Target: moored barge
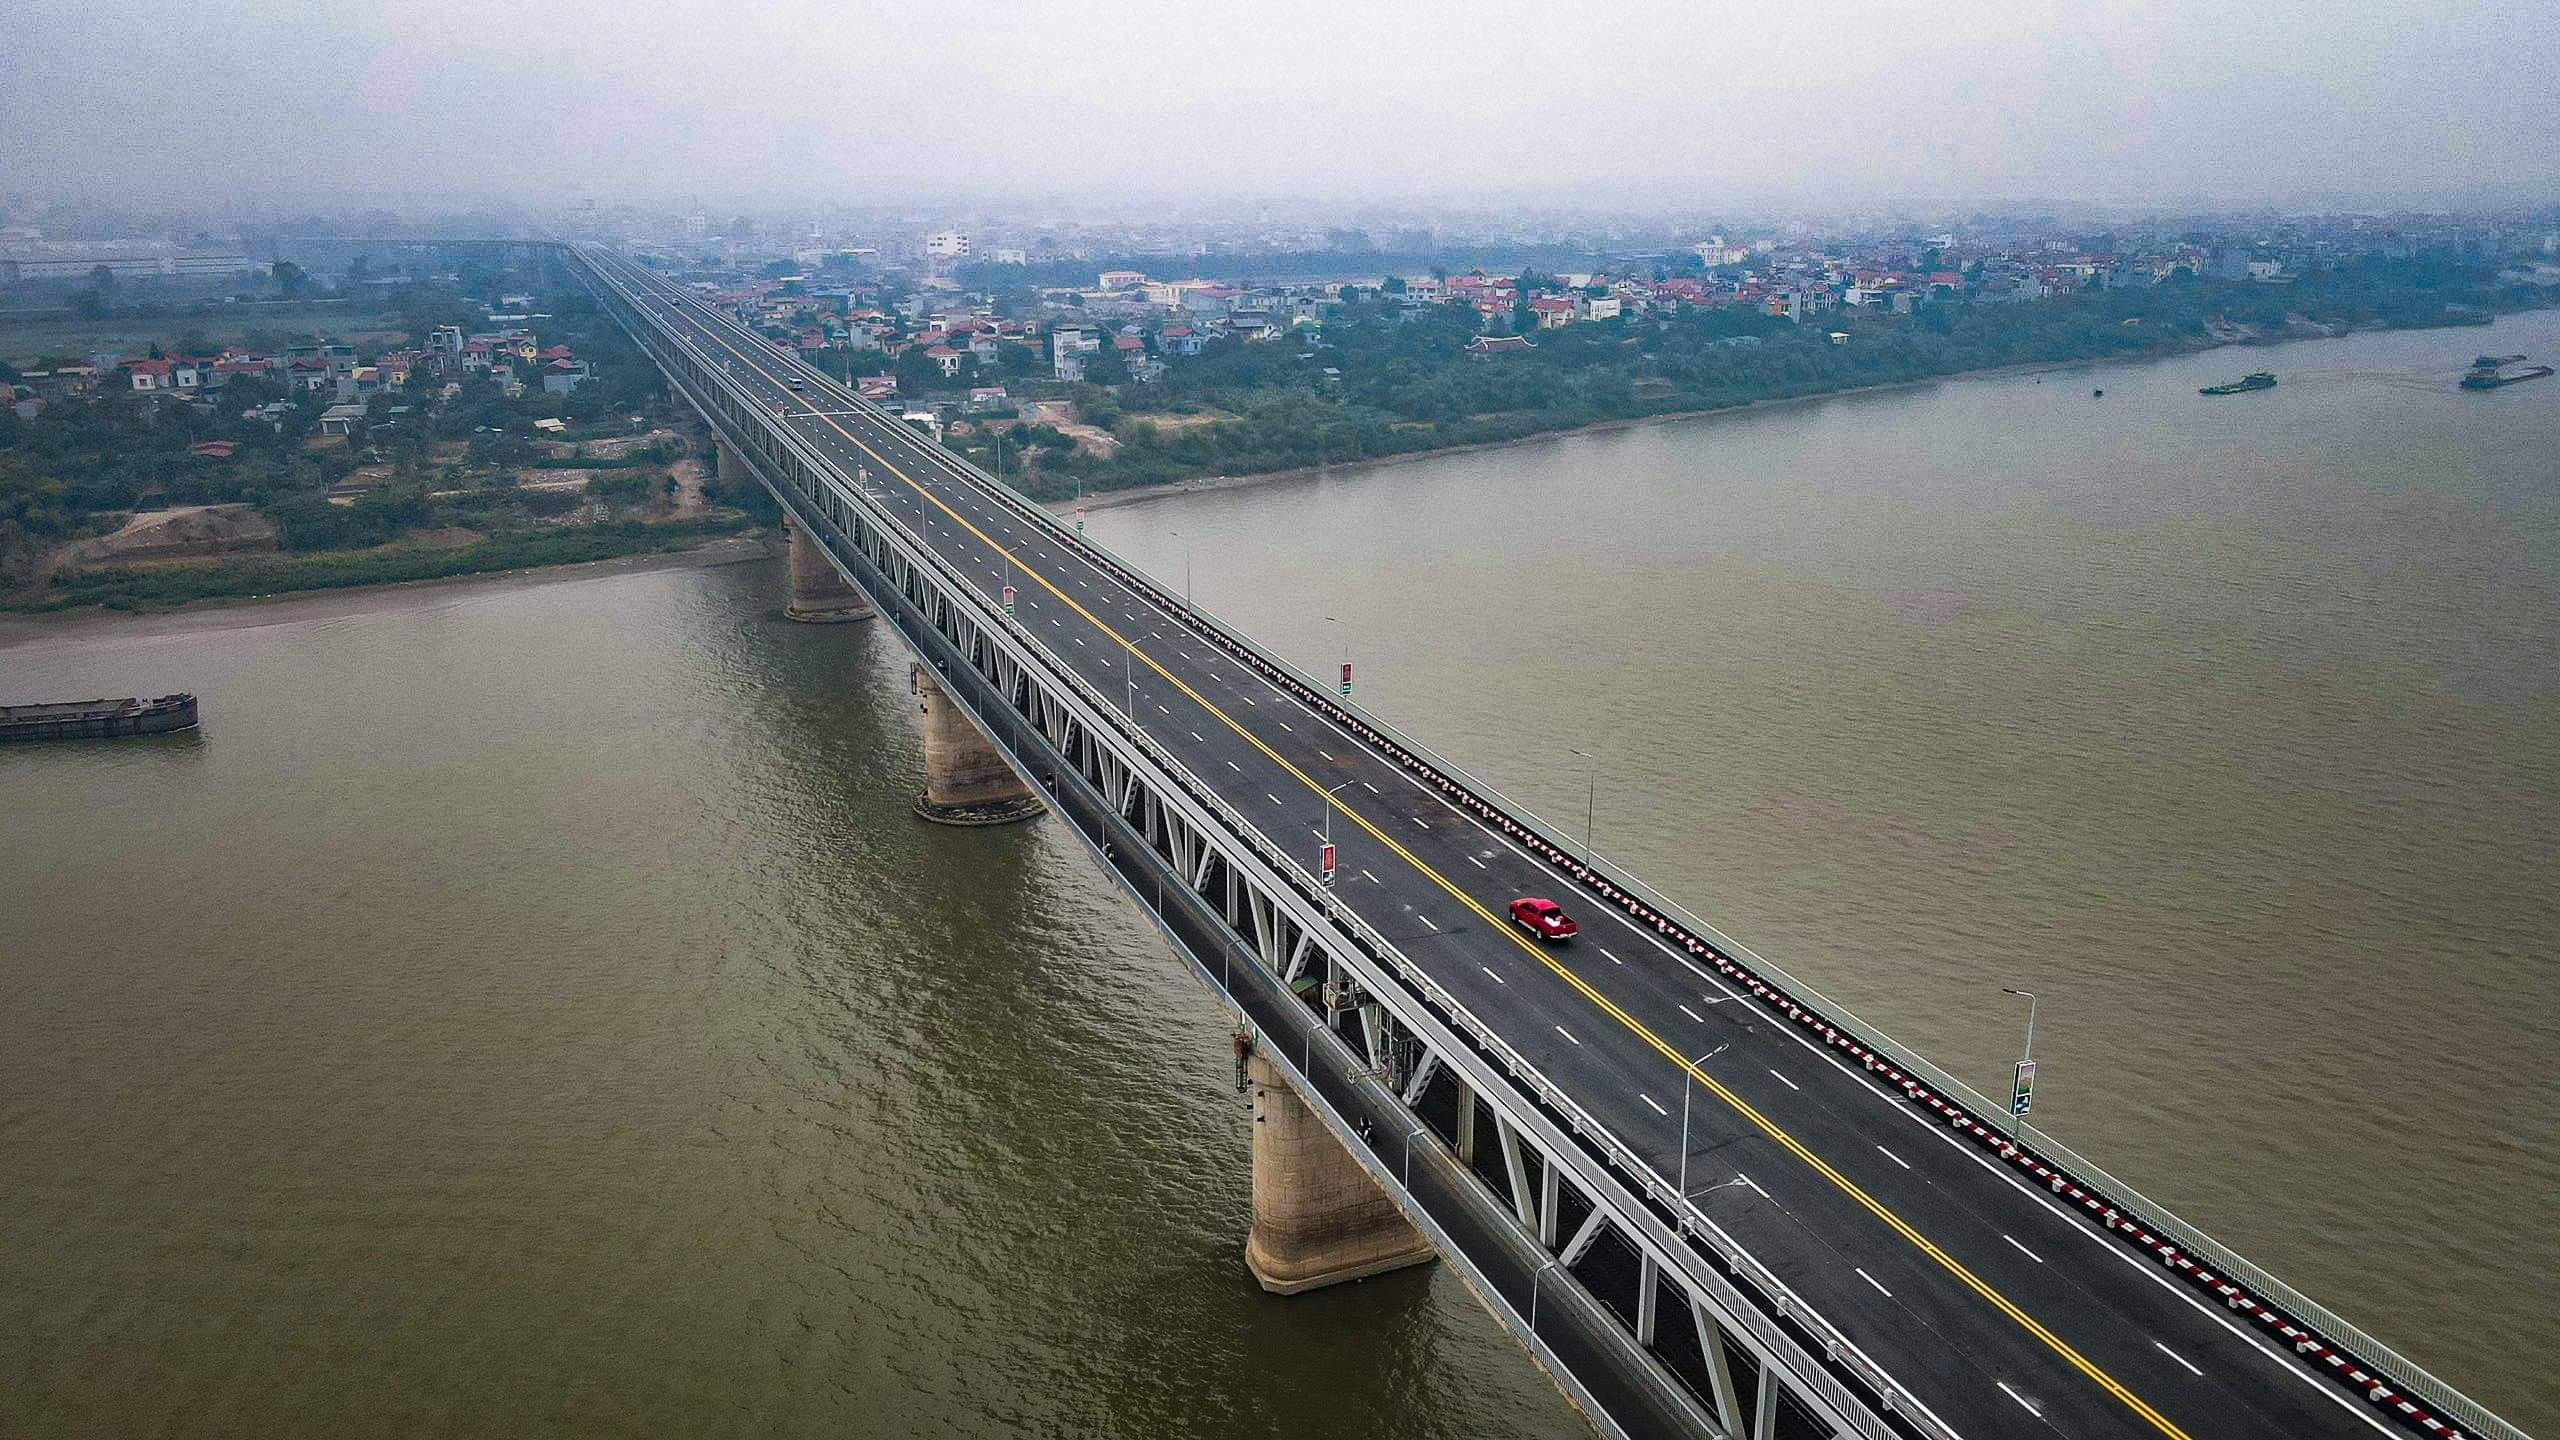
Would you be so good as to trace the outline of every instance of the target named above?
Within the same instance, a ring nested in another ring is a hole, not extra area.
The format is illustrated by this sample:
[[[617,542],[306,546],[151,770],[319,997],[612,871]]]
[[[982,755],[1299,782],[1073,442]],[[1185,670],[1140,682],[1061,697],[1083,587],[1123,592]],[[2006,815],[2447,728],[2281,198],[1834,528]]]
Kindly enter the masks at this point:
[[[109,738],[170,733],[192,729],[198,725],[198,703],[192,694],[184,692],[145,700],[134,698],[0,705],[0,741],[58,739]]]

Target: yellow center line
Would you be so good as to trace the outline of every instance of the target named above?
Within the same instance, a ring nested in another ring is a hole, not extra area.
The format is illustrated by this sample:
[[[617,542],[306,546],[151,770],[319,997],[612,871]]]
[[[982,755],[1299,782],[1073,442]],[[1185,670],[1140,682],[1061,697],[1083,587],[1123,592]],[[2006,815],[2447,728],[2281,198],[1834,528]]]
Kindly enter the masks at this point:
[[[2191,1440],[2187,1433],[1739,1096],[1695,1065],[1682,1053],[1555,958],[1554,953],[1528,939],[1342,799],[1331,802],[1364,831],[1627,1029],[1992,1305],[2171,1440]],[[813,405],[810,411],[991,549],[1005,558],[1312,792],[1326,794],[1320,784],[1008,548],[1000,544],[874,448]],[[776,385],[784,383],[714,331],[711,338]]]

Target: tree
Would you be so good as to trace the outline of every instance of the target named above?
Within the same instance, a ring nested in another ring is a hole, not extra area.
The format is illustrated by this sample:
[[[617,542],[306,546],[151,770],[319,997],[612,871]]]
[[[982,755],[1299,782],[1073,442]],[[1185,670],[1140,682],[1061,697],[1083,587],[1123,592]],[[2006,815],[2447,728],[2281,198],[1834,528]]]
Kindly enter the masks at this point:
[[[271,267],[271,275],[280,290],[287,296],[297,295],[308,281],[308,275],[297,263],[279,259]]]
[[[1114,386],[1128,383],[1132,378],[1128,365],[1113,345],[1106,343],[1103,348],[1086,357],[1084,371],[1087,380],[1098,385]]]
[[[117,282],[115,275],[110,266],[102,263],[93,268],[89,276],[91,288],[102,293],[113,290]]]

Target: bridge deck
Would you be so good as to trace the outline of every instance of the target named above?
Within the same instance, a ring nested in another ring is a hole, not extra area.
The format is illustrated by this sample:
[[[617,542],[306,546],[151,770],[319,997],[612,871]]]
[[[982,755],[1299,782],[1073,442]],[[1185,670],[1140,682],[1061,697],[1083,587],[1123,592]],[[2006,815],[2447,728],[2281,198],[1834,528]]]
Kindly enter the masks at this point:
[[[1304,841],[1310,870],[1333,786],[1339,891],[1380,931],[1668,1176],[1678,1171],[1685,1058],[1715,1050],[1691,1096],[1688,1186],[1715,1220],[1964,1436],[2395,1436],[2401,1433],[2076,1214],[1956,1140],[1866,1074],[1764,1017],[1691,960],[1609,910],[1575,905],[1584,933],[1568,947],[1546,949],[1501,918],[1519,894],[1572,895],[1573,885],[1300,703],[1199,642],[1182,622],[1056,536],[1021,519],[924,437],[863,407],[686,301],[627,271],[616,277],[665,326],[721,360],[789,427],[887,499],[908,524],[993,597],[1010,577],[1022,621],[1105,697],[1127,697],[1135,719],[1272,838]]]

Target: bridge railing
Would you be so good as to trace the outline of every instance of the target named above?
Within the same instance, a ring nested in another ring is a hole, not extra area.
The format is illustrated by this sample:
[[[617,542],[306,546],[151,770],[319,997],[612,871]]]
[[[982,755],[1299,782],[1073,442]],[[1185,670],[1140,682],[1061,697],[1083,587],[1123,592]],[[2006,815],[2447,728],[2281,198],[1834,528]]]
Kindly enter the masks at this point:
[[[1170,613],[1182,614],[1196,629],[1291,681],[1325,707],[1338,710],[1446,776],[1456,776],[1594,876],[1594,883],[1622,892],[1742,962],[1779,993],[1769,1003],[1806,1010],[1920,1080],[1975,1119],[2006,1114],[2007,1107],[1905,1046],[1831,996],[1740,943],[1649,884],[1587,850],[1550,838],[1564,832],[1494,786],[1308,675],[1213,614],[1155,583],[1146,572],[1073,529],[996,477],[942,447],[925,444],[926,453],[1053,537],[1088,551]],[[2135,1216],[2181,1250],[2327,1337],[2333,1345],[2473,1432],[2497,1440],[2531,1440],[2523,1431],[2353,1323],[2306,1295],[2038,1127],[2021,1123],[2019,1133],[2049,1163],[2117,1211]],[[827,380],[838,396],[889,425],[904,425],[890,412]],[[1651,1173],[1613,1138],[1601,1147],[1630,1175]],[[1557,1108],[1579,1115],[1579,1107],[1538,1076],[1532,1088]],[[1375,932],[1337,905],[1364,943],[1385,945]],[[1511,1067],[1517,1059],[1489,1030],[1480,1040]],[[2332,1364],[2342,1382],[2370,1391],[2359,1372]],[[1606,1136],[1606,1129],[1582,1117],[1575,1126],[1588,1136]],[[2296,1340],[2297,1352],[2322,1359],[2319,1345]],[[1518,1060],[1517,1077],[1536,1077],[1535,1069]],[[2443,1430],[2414,1415],[2423,1429]],[[2386,1392],[2376,1404],[2396,1399]]]
[[[1225,800],[1150,734],[1142,722],[1102,694],[1032,630],[981,593],[977,580],[949,563],[877,496],[847,483],[868,511],[885,518],[923,562],[977,602],[977,623],[1001,630],[1025,649],[1044,658],[1049,675],[1062,681],[1096,714],[1118,721],[1123,737],[1279,876],[1509,1075],[1535,1101],[1564,1120],[1573,1133],[1733,1274],[1767,1297],[1779,1317],[1812,1336],[1819,1359],[1840,1367],[1915,1429],[1938,1440],[1955,1440],[1954,1433],[1878,1364],[1631,1147],[1607,1127],[1304,867],[1303,863]],[[1793,1377],[1871,1440],[1889,1440],[1893,1431],[1870,1415],[1873,1401],[1848,1389],[1818,1365],[1800,1367]],[[1803,1353],[1794,1337],[1746,1305],[1737,1314],[1767,1354]]]

